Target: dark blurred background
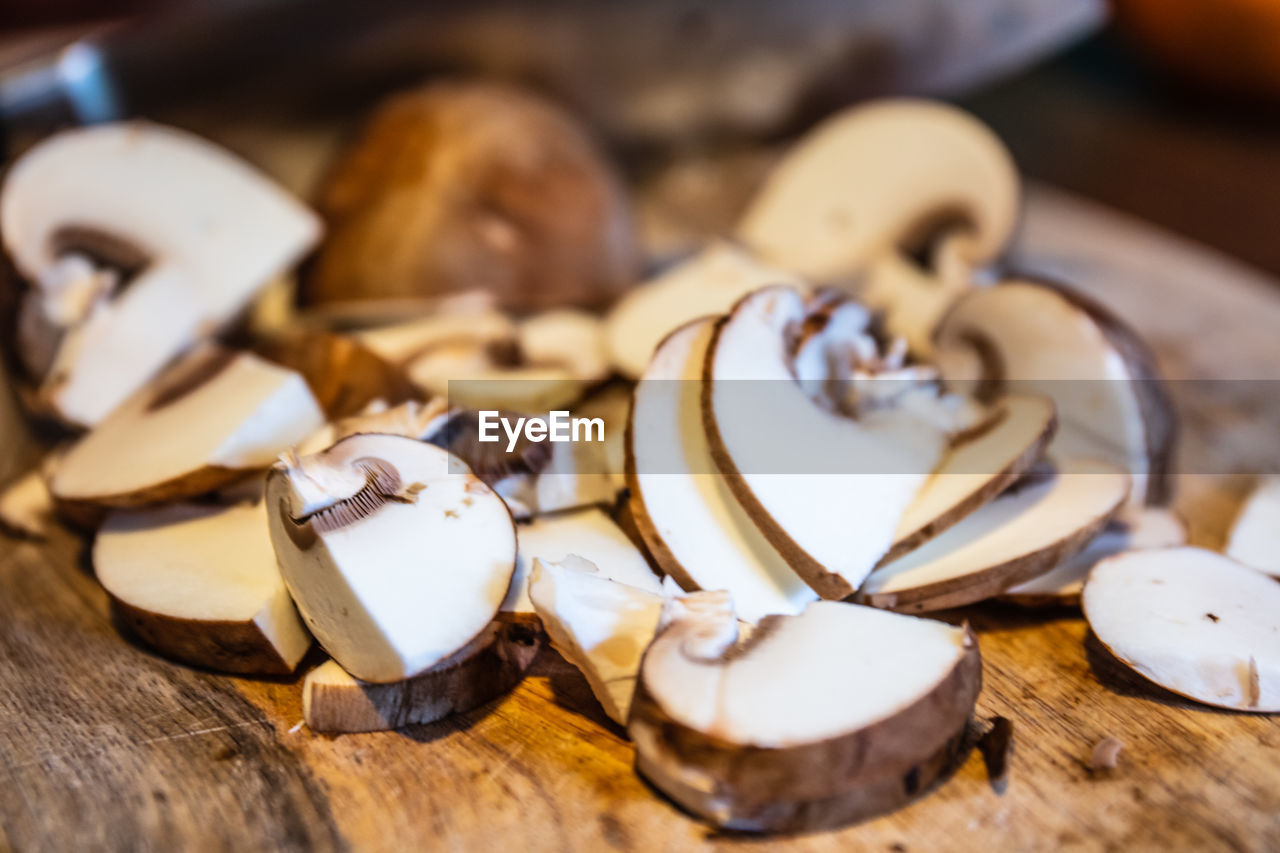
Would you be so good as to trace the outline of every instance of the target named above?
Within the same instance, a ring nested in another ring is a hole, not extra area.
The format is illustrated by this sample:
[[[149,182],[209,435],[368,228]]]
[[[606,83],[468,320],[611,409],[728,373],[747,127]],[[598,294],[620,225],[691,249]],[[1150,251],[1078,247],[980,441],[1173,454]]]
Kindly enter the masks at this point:
[[[1004,138],[1026,175],[1113,206],[1280,274],[1280,3],[1275,0],[976,0],[962,4],[918,0],[897,2],[651,2],[438,3],[376,2],[88,2],[72,0],[0,1],[0,109],[10,153],[59,123],[137,113],[191,127],[256,155],[245,125],[272,126],[293,140],[344,133],[381,94],[433,75],[477,72],[519,80],[550,92],[586,116],[635,176],[674,154],[722,152],[791,135],[842,103],[877,94],[903,92],[944,96],[976,112]],[[65,46],[86,34],[105,70],[79,56],[80,72],[112,77],[113,98],[88,110],[40,101],[41,70],[66,57]],[[269,165],[305,184],[313,176],[300,153]]]

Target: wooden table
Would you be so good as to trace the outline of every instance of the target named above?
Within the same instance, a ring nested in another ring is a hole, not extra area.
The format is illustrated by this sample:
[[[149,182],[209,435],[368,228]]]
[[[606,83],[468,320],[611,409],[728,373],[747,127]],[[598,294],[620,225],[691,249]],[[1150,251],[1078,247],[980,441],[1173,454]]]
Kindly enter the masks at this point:
[[[323,737],[301,727],[300,678],[258,682],[200,671],[163,661],[117,634],[78,540],[62,533],[46,544],[0,544],[0,849],[236,849],[297,848],[537,850],[668,849],[742,844],[746,837],[720,834],[685,816],[633,774],[631,749],[622,731],[605,720],[578,672],[547,649],[523,684],[505,699],[461,717],[391,733]],[[894,814],[837,832],[784,839],[788,849],[1266,849],[1280,845],[1280,719],[1199,708],[1135,682],[1099,656],[1078,613],[979,606],[963,611],[979,632],[986,682],[977,708],[980,724],[999,714],[1013,720],[1015,743],[1007,791],[996,793],[976,750],[939,789]],[[1169,376],[1199,380],[1280,376],[1280,298],[1266,279],[1223,259],[1044,189],[1032,191],[1020,252],[1037,265],[1072,271],[1088,289],[1129,317],[1154,342]],[[1197,541],[1214,544],[1229,518],[1245,478],[1223,474],[1261,470],[1278,455],[1273,420],[1250,426],[1228,383],[1176,385],[1188,418],[1188,447],[1214,464],[1182,480],[1180,503]],[[1115,771],[1092,773],[1086,765],[1094,743],[1108,735],[1126,743]]]

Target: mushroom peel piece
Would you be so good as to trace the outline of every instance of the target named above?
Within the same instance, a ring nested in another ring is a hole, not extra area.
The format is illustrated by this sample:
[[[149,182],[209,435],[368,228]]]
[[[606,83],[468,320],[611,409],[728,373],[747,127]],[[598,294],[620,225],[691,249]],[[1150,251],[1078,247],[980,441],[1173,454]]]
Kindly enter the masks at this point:
[[[384,731],[409,725],[430,723],[458,713],[469,711],[506,694],[520,682],[544,643],[544,636],[535,629],[517,624],[493,622],[461,650],[412,678],[385,684],[376,684],[357,680],[331,659],[308,673],[303,682],[302,707],[304,720],[312,731],[334,733]]]
[[[537,616],[529,592],[529,576],[534,562],[540,559],[546,562],[562,561],[571,554],[592,563],[601,576],[657,595],[662,584],[640,551],[613,520],[600,508],[593,507],[537,518],[516,526],[518,547],[517,568],[510,588],[500,610],[499,618],[520,621],[537,621]]]
[[[9,172],[0,195],[0,233],[18,271],[37,287],[68,252],[81,251],[138,269],[133,279],[68,327],[48,372],[41,380],[40,396],[57,416],[76,425],[96,425],[186,347],[233,318],[257,292],[315,244],[321,230],[316,216],[256,171],[210,143],[177,129],[136,122],[76,129],[57,134],[26,153]]]
[[[997,256],[1005,246],[1016,220],[1019,188],[1016,170],[1008,151],[987,127],[963,111],[946,105],[922,100],[891,99],[852,108],[828,119],[799,142],[774,170],[738,225],[737,236],[764,260],[819,282],[846,280],[856,276],[880,256],[915,246],[942,226],[963,229],[960,253],[970,268]]]
[[[613,308],[606,320],[606,337],[613,364],[625,377],[640,378],[657,346],[669,332],[683,324],[703,316],[724,313],[745,295],[763,286],[780,283],[800,287],[804,285],[795,274],[761,262],[745,249],[731,242],[718,241],[626,293]]]
[[[911,391],[850,418],[814,403],[796,377],[788,346],[807,317],[806,305],[797,290],[768,286],[746,297],[719,323],[705,361],[701,408],[711,456],[742,508],[791,568],[823,598],[840,599],[852,594],[891,547],[900,519],[943,456],[948,440],[946,431],[930,417],[930,402],[938,398]],[[884,388],[903,387],[901,382],[885,381]]]
[[[796,613],[817,596],[793,571],[736,500],[724,475],[716,471],[702,418],[703,365],[714,333],[715,320],[706,318],[688,323],[670,334],[659,346],[635,390],[627,437],[627,474],[632,515],[641,537],[660,568],[687,590],[728,589],[744,619],[753,622],[771,613]]]
[[[1267,575],[1214,552],[1185,546],[1125,552],[1103,560],[1092,569],[1081,596],[1084,614],[1097,639],[1121,662],[1156,685],[1204,704],[1237,710],[1271,713],[1280,712],[1280,584]]]
[[[721,605],[710,592],[667,601],[657,633],[644,658],[627,728],[637,748],[637,770],[683,807],[721,827],[752,831],[780,831],[814,829],[845,823],[898,807],[935,782],[952,765],[981,686],[981,662],[976,640],[969,628],[837,602],[816,601],[799,615],[769,617],[743,642],[734,643],[732,607]],[[814,654],[814,649],[872,649],[876,654]]]
[[[475,638],[494,619],[511,583],[516,557],[516,535],[511,517],[503,501],[456,458],[435,446],[401,436],[364,434],[347,437],[319,454],[281,459],[269,473],[266,492],[272,539],[283,577],[308,627],[328,653],[353,677],[377,684],[407,679],[441,662]]]
[[[1111,466],[1087,459],[1036,469],[994,499],[940,535],[871,574],[856,595],[858,602],[897,611],[915,613],[962,606],[992,597],[1015,585],[1044,573],[1085,548],[1123,507],[1131,482],[1127,474]]]
[[[282,579],[268,533],[265,503],[225,507],[179,504],[141,511],[116,511],[108,516],[93,542],[94,573],[110,597],[117,617],[151,648],[172,659],[225,672],[245,674],[281,675],[293,672],[311,644],[311,636],[303,626]]]
[[[1242,506],[1232,524],[1225,551],[1227,556],[1280,579],[1280,478],[1270,477],[1258,484]]]
[[[621,725],[626,725],[641,659],[656,629],[664,598],[659,586],[641,588],[599,574],[595,564],[574,554],[557,561],[535,558],[529,580],[529,597],[555,649],[582,672],[607,715]]]
[[[324,416],[302,376],[249,353],[212,347],[198,350],[171,367],[73,445],[54,465],[49,488],[59,505],[90,507],[136,507],[191,497],[217,489],[254,470],[267,468],[281,451],[306,437],[323,423]]]
[[[1094,456],[1129,471],[1135,482],[1130,501],[1134,506],[1166,504],[1171,495],[1171,471],[1178,418],[1160,378],[1154,357],[1132,330],[1105,308],[1073,291],[1049,282],[1021,278],[970,291],[949,311],[936,332],[935,355],[944,378],[951,383],[973,383],[976,394],[997,394],[1005,390],[1043,394],[1054,399],[1059,426],[1049,452],[1061,458]]]
[[[1076,555],[1059,563],[1047,573],[1010,588],[1001,595],[999,599],[1024,606],[1078,606],[1084,583],[1092,567],[1105,558],[1123,551],[1173,547],[1187,544],[1186,526],[1175,513],[1167,509],[1145,507],[1135,512],[1121,513],[1088,545]]]
[[[899,520],[894,544],[879,563],[883,565],[913,550],[996,498],[1040,460],[1056,429],[1055,410],[1051,401],[1043,397],[1013,395],[1000,400],[982,423],[954,438],[946,455]]]

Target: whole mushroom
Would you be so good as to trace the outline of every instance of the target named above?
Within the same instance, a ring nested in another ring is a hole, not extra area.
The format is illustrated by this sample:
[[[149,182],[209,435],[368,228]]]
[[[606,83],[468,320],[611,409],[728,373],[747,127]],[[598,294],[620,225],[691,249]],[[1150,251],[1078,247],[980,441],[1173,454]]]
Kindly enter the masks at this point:
[[[632,281],[636,258],[627,200],[621,182],[586,133],[561,108],[527,93],[494,84],[446,81],[396,95],[379,107],[354,143],[337,159],[318,193],[317,203],[330,228],[328,239],[301,282],[300,301],[310,305],[427,296],[475,288],[491,290],[505,308],[523,312],[567,305],[600,308]]]

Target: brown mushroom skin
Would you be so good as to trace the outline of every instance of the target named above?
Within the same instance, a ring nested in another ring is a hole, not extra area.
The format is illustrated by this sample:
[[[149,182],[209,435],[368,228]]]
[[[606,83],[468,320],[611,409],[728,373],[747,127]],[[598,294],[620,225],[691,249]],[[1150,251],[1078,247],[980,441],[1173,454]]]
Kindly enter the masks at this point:
[[[670,719],[639,678],[630,713],[627,731],[637,747],[637,770],[685,809],[722,827],[754,831],[799,831],[833,827],[896,809],[930,787],[955,766],[981,685],[981,659],[976,638],[966,626],[966,650],[949,673],[932,691],[891,717],[843,736],[793,747],[765,748],[729,743]],[[691,776],[715,782],[710,790],[686,786],[675,780]],[[768,616],[752,634],[753,639],[768,631]]]
[[[480,287],[494,292],[504,307],[521,312],[570,305],[592,308],[610,303],[634,278],[637,257],[626,196],[620,181],[584,131],[559,107],[519,90],[486,83],[440,82],[391,97],[376,110],[360,135],[333,165],[318,194],[317,207],[327,223],[327,239],[300,281],[299,299],[302,304],[430,296]]]
[[[496,620],[475,640],[442,665],[404,681],[380,684],[357,681],[341,685],[324,684],[309,678],[304,684],[304,717],[309,728],[316,732],[345,733],[391,730],[409,725],[430,723],[451,715],[470,711],[510,692],[523,678],[547,638],[538,625]]]
[[[187,620],[136,608],[113,596],[109,596],[115,622],[163,657],[180,662],[227,673],[249,675],[291,675],[297,664],[284,661],[279,652],[254,624],[247,622],[220,620]]]

